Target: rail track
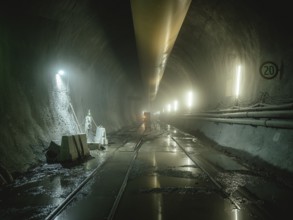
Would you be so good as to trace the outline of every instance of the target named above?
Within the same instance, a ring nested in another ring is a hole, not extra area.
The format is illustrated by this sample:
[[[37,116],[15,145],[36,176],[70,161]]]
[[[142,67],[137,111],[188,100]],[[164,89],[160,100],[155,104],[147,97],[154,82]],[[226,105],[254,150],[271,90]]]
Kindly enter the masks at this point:
[[[135,159],[137,158],[138,152],[142,144],[143,139],[141,138],[137,143],[134,149],[134,154],[132,158],[131,162],[124,179],[114,203],[107,219],[110,220],[114,219],[115,214],[120,201],[126,187],[128,181],[129,175],[134,163]]]
[[[106,219],[111,220],[115,219],[116,212],[127,185],[130,174],[134,164],[145,138],[148,134],[146,135],[144,131],[141,136],[137,141],[132,151],[133,153],[132,157],[127,170],[124,178],[117,194],[114,201],[110,211]],[[213,183],[225,196],[235,207],[236,211],[242,209],[233,196],[229,195],[225,190],[221,183],[218,181],[216,179],[212,171],[211,173],[212,165],[196,159],[188,153],[182,145],[172,135],[171,137],[172,139],[190,160],[202,170]],[[86,179],[79,184],[73,192],[69,194],[65,200],[55,209],[47,216],[46,220],[52,220],[62,212],[72,201],[75,197],[82,189],[99,171],[107,162],[109,158],[105,161],[98,167],[94,170],[92,172]],[[264,219],[272,219],[270,214],[260,206],[255,205],[251,207],[256,212]],[[239,195],[248,197],[247,193],[238,189],[237,192]],[[110,157],[122,147],[123,147],[126,142],[113,151]],[[162,133],[170,133],[167,130]]]
[[[216,168],[211,164],[210,165],[207,161],[199,160],[201,159],[196,159],[190,155],[180,143],[173,137],[171,137],[174,142],[175,142],[194,164],[196,164],[209,178],[214,184],[223,194],[226,198],[230,200],[231,203],[235,206],[236,210],[240,210],[241,208],[236,199],[225,191],[225,189],[222,184],[218,181],[217,181],[215,177],[215,173],[218,172]],[[273,220],[272,214],[262,206],[257,204],[256,202],[248,207],[264,219],[269,220]],[[250,200],[255,198],[255,196],[250,193],[251,192],[246,191],[241,188],[239,188],[232,194],[246,198]],[[186,132],[181,132],[184,133]]]
[[[58,205],[45,219],[46,220],[52,220],[54,219],[65,210],[68,206],[91,179],[93,179],[97,173],[98,173],[114,154],[116,152],[120,149],[129,141],[127,137],[120,146],[115,149],[107,159],[91,172],[89,176],[88,176],[70,193],[63,201],[63,202]],[[123,193],[123,191],[127,183],[128,176],[131,169],[133,165],[133,163],[138,153],[139,147],[140,147],[143,140],[143,136],[145,136],[145,133],[143,132],[140,137],[137,141],[134,148],[134,155],[129,168],[128,169],[127,173],[120,189],[109,216],[109,219],[113,219],[112,218],[117,207],[120,199]],[[139,128],[140,129],[141,125]]]

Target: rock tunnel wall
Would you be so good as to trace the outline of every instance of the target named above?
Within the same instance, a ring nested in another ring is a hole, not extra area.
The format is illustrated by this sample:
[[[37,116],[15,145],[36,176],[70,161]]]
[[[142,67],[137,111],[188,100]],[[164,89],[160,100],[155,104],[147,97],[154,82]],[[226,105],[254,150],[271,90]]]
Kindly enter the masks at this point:
[[[20,2],[16,5],[12,3],[1,9],[0,32],[0,97],[1,101],[0,110],[0,162],[10,173],[23,172],[35,165],[45,160],[45,151],[51,140],[60,140],[63,135],[80,133],[73,112],[75,112],[81,127],[81,132],[84,132],[83,125],[85,117],[89,108],[96,123],[105,127],[108,132],[114,131],[135,121],[140,105],[140,100],[132,94],[139,96],[139,83],[135,84],[129,79],[128,70],[120,63],[118,48],[114,47],[113,39],[109,38],[103,27],[101,19],[91,12],[90,7],[85,7],[87,1],[81,1],[77,4],[72,1],[59,1],[55,4],[49,1],[43,1],[41,5],[36,0],[29,3]],[[64,76],[55,75],[62,68],[65,72]]]
[[[136,120],[137,112],[141,112],[142,98],[141,79],[139,73],[129,1],[107,1],[81,0],[39,1],[35,0],[21,1],[8,1],[0,10],[0,96],[1,100],[0,111],[0,162],[11,172],[21,172],[44,160],[44,151],[51,140],[60,139],[62,135],[78,132],[70,102],[81,125],[89,108],[97,124],[103,125],[110,132]],[[291,26],[292,14],[287,2],[281,0],[277,2],[245,0],[233,1],[193,0],[169,58],[153,108],[162,110],[162,106],[175,99],[182,100],[186,89],[192,89],[197,95],[198,109],[208,110],[234,106],[233,86],[237,64],[241,65],[243,69],[239,100],[240,106],[248,106],[262,101],[268,104],[278,104],[292,102],[293,68],[293,50],[292,42],[293,36]],[[259,73],[260,65],[266,61],[272,61],[277,64],[279,71],[276,78],[269,80],[262,78]],[[210,123],[201,128],[207,133],[217,136],[221,132],[219,142],[225,144],[221,138],[225,138],[229,129]],[[56,79],[56,73],[62,68],[66,74],[62,77]],[[250,139],[248,130],[242,143]],[[180,102],[179,107],[182,113],[186,110]],[[271,149],[263,147],[268,155]],[[289,139],[284,146],[291,146]],[[259,136],[265,135],[266,131],[262,131]]]

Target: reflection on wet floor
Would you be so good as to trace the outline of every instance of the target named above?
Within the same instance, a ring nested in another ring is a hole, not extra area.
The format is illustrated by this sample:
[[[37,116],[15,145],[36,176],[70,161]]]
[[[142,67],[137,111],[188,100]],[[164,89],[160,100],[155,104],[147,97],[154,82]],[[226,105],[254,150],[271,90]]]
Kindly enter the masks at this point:
[[[185,219],[193,219],[204,220],[208,219],[213,220],[232,220],[253,219],[245,212],[235,209],[228,200],[223,199],[217,192],[194,191],[183,189],[167,189],[159,191],[139,192],[141,193],[131,192],[131,190],[137,186],[130,184],[118,209],[115,219],[146,219],[150,220],[155,219],[166,219],[170,220]]]
[[[60,164],[42,164],[41,166],[37,167],[16,179],[14,183],[4,188],[0,189],[0,220],[21,219],[42,220],[53,210],[64,201],[64,200],[77,186],[80,183],[96,168],[99,167],[124,140],[125,136],[130,136],[130,132],[126,135],[122,134],[120,138],[119,134],[115,137],[115,141],[118,144],[112,143],[105,151],[97,150],[91,150],[90,153],[92,157],[91,159],[81,164],[71,167],[64,167]]]
[[[127,151],[125,152],[130,151],[134,151],[134,149],[136,145],[136,143],[134,142],[127,142],[127,143],[123,145],[124,146],[120,148],[119,150],[120,152]]]
[[[141,148],[137,158],[137,161],[133,169],[135,173],[129,181],[116,215],[115,219],[146,219],[150,220],[155,219],[223,219],[227,220],[250,219],[246,212],[235,211],[235,206],[228,200],[223,195],[212,182],[205,173],[199,169],[197,165],[185,154],[171,138],[170,134],[151,141],[146,141]],[[243,215],[241,219],[239,215]]]
[[[235,158],[227,156],[204,144],[201,139],[185,133],[171,126],[156,123],[152,128],[146,131],[141,127],[138,134],[136,129],[123,130],[111,137],[112,144],[103,151],[93,150],[90,154],[95,158],[79,166],[70,168],[65,168],[60,165],[45,165],[36,169],[22,179],[17,180],[14,185],[9,187],[5,190],[0,191],[0,219],[42,219],[68,196],[83,179],[89,175],[94,168],[98,167],[103,161],[107,161],[97,174],[85,187],[66,211],[59,215],[56,219],[61,220],[76,220],[106,219],[114,202],[134,154],[138,136],[143,135],[143,141],[141,147],[130,171],[128,182],[114,218],[132,220],[140,219],[155,220],[161,219],[232,220],[272,219],[262,214],[258,205],[266,204],[269,212],[272,204],[267,205],[267,201],[279,202],[275,214],[279,211],[289,212],[293,196],[292,189],[281,188],[275,183],[267,183],[268,179],[256,174],[246,166],[241,165]],[[221,183],[222,189],[217,186],[204,171],[209,169],[202,169],[201,165],[207,165],[213,168],[215,179]],[[237,191],[254,193],[247,198]],[[237,203],[238,210],[228,197],[233,197]],[[190,153],[188,157],[185,152]]]

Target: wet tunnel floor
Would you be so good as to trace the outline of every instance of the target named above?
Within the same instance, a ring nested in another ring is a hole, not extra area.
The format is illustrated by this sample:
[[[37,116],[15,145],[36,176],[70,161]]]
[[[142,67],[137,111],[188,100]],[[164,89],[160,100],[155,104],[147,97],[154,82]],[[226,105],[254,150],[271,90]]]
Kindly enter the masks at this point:
[[[257,173],[249,167],[249,164],[244,164],[234,157],[228,156],[207,145],[199,138],[183,132],[171,126],[156,124],[152,130],[144,132],[144,139],[130,170],[128,181],[114,215],[113,219],[149,219],[198,219],[221,220],[280,219],[288,216],[293,199],[293,188],[289,184],[282,184],[266,174]],[[12,185],[0,191],[1,198],[0,219],[45,219],[48,214],[55,209],[78,184],[91,173],[94,168],[101,167],[93,179],[89,181],[65,211],[58,215],[55,219],[109,219],[110,212],[134,155],[136,143],[142,131],[137,132],[135,128],[122,130],[108,139],[111,143],[105,151],[91,150],[92,159],[78,166],[70,168],[65,168],[57,164],[53,165],[46,164],[36,169],[29,175],[18,180]]]
[[[170,138],[170,136],[163,136],[158,139],[144,143],[140,151],[132,172],[122,199],[114,219],[202,219],[233,219],[235,207],[231,202],[223,198],[220,191],[215,187],[213,183],[204,172],[200,170],[198,166],[191,161],[187,156]]]

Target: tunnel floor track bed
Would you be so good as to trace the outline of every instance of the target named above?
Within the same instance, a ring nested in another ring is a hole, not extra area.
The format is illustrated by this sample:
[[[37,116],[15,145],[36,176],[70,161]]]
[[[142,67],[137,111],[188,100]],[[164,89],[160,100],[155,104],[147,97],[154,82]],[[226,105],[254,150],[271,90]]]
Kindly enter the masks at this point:
[[[129,127],[115,134],[120,144],[108,145],[107,157],[102,160],[98,157],[99,162],[84,179],[74,186],[64,199],[60,200],[57,206],[51,207],[45,218],[29,218],[27,219],[66,220],[118,219],[137,220],[167,219],[228,220],[246,220],[257,219],[264,220],[284,218],[289,213],[293,198],[293,188],[285,187],[256,174],[250,167],[233,157],[228,156],[207,145],[199,138],[169,125],[153,122],[148,129],[143,123],[139,128]]]
[[[264,203],[262,199],[245,187],[243,181],[248,181],[238,176],[250,173],[249,168],[233,159],[220,154],[205,147],[193,136],[168,125],[155,123],[150,130],[145,130],[140,139],[135,143],[125,144],[115,150],[111,156],[93,177],[86,187],[84,196],[77,196],[68,207],[58,214],[55,219],[165,219],[231,219],[235,220],[262,219],[274,219],[283,214],[277,213],[281,210],[270,210],[270,205]],[[225,174],[229,177],[220,177]]]

